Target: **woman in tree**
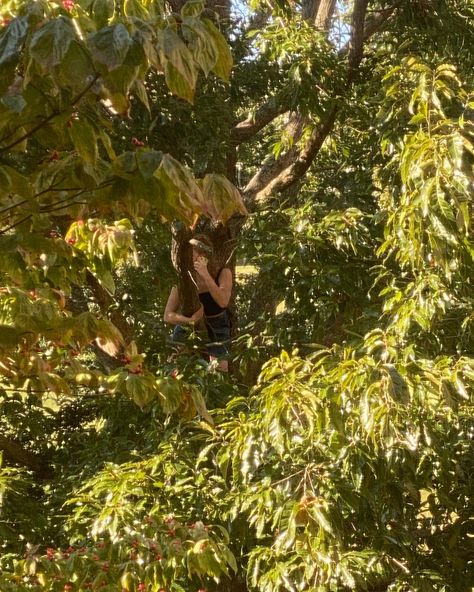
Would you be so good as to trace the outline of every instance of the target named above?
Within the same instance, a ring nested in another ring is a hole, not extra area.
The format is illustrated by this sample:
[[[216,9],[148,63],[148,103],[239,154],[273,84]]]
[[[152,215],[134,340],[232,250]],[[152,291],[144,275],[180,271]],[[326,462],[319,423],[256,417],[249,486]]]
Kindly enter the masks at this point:
[[[178,342],[184,340],[186,332],[182,325],[193,324],[204,318],[204,320],[210,341],[207,346],[210,361],[217,360],[219,370],[228,372],[228,362],[226,358],[228,354],[231,328],[230,314],[228,308],[232,290],[232,273],[228,267],[218,268],[214,255],[213,244],[207,235],[201,234],[196,236],[189,241],[193,248],[192,257],[194,270],[193,279],[196,286],[201,306],[194,314],[188,317],[180,313],[181,299],[178,288],[173,285],[165,308],[164,317],[165,322],[176,325],[173,334],[173,341]]]

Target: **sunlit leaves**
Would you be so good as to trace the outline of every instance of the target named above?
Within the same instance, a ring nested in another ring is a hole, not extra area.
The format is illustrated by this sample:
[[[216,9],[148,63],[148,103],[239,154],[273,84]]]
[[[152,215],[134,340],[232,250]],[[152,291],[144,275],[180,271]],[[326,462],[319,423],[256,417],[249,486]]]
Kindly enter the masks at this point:
[[[204,200],[203,207],[204,212],[214,219],[221,219],[224,223],[236,212],[246,216],[247,212],[240,193],[234,185],[224,176],[215,174],[207,174],[201,182]]]
[[[387,90],[387,103],[393,103],[390,118],[405,118],[404,101],[408,101],[408,110],[411,115],[397,158],[399,163],[401,186],[394,190],[385,233],[385,240],[379,250],[379,256],[393,254],[401,267],[417,275],[418,279],[408,284],[403,298],[395,305],[396,294],[387,301],[386,307],[396,313],[394,318],[398,327],[404,333],[410,329],[409,316],[424,330],[428,332],[434,319],[449,306],[466,298],[467,292],[461,279],[472,266],[472,247],[470,234],[473,174],[468,164],[472,150],[474,131],[461,115],[456,117],[446,115],[454,112],[461,113],[465,109],[468,95],[453,66],[445,63],[433,69],[411,56],[386,76],[389,86]]]
[[[454,467],[452,456],[459,454],[454,408],[468,415],[472,412],[472,401],[465,400],[465,389],[474,379],[472,360],[465,358],[453,363],[446,359],[411,361],[411,350],[401,351],[394,336],[379,329],[367,334],[359,349],[341,348],[317,352],[310,361],[284,353],[267,363],[260,378],[260,384],[249,401],[250,412],[235,417],[226,426],[226,447],[233,452],[233,483],[236,498],[234,510],[245,511],[261,543],[250,551],[248,576],[251,584],[263,590],[286,590],[306,584],[309,573],[313,581],[322,587],[376,582],[378,577],[401,586],[409,569],[415,577],[423,578],[423,573],[405,555],[408,547],[423,561],[418,541],[422,539],[427,548],[438,549],[437,536],[423,533],[423,525],[431,519],[439,531],[454,527],[458,516],[444,514],[440,509],[446,502],[462,512],[467,484],[462,477],[457,483],[459,494],[449,495],[449,503],[433,479],[433,471],[440,475]],[[432,492],[431,515],[425,512],[425,490]],[[395,565],[403,555],[408,571],[400,573]],[[439,465],[428,467],[427,458],[442,458]],[[438,439],[438,429],[446,433],[447,440]],[[462,374],[461,387],[456,383]]]

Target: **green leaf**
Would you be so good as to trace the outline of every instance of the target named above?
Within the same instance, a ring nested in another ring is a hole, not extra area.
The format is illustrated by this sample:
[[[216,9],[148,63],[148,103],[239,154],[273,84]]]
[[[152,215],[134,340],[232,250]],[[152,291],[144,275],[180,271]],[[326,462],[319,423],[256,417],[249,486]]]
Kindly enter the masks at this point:
[[[184,99],[192,103],[194,98],[194,94],[197,77],[197,73],[193,57],[189,49],[174,30],[168,28],[157,33],[157,49],[164,68],[166,83],[171,92]]]
[[[27,199],[31,198],[33,189],[30,180],[15,169],[7,165],[0,165],[0,197],[2,194],[7,195],[11,193],[15,194]]]
[[[140,408],[144,407],[156,398],[156,391],[147,379],[146,377],[139,375],[129,374],[125,380],[125,384],[127,392],[133,400]]]
[[[190,202],[192,207],[197,208],[202,204],[203,198],[201,190],[199,186],[196,182],[190,170],[185,167],[178,161],[168,154],[164,154],[161,161],[159,169],[160,172],[164,172],[174,185],[179,192],[188,198],[184,201]]]
[[[27,104],[25,100],[22,95],[7,95],[1,98],[1,102],[8,110],[12,111],[17,114],[21,113],[23,111]]]
[[[79,155],[87,162],[93,166],[95,165],[98,157],[98,151],[96,134],[92,126],[85,119],[76,119],[72,121],[69,133],[72,141]]]
[[[189,44],[189,48],[195,60],[207,76],[216,64],[219,56],[217,48],[214,39],[206,27],[201,20],[194,16],[188,16],[183,19],[182,29],[184,35]]]
[[[140,172],[145,179],[151,179],[159,166],[163,158],[163,154],[159,151],[142,149],[136,152],[136,161]]]
[[[8,325],[0,324],[0,349],[6,349],[16,347],[18,343],[19,339],[19,335],[18,331],[13,327]]]
[[[25,39],[28,28],[27,17],[20,17],[12,20],[0,33],[0,75],[3,79],[3,67],[12,63],[18,63],[20,49]]]
[[[238,212],[244,215],[248,214],[239,191],[227,178],[221,175],[213,174],[209,174],[204,177],[201,183],[204,199],[204,204],[202,208],[205,213],[215,220],[224,223],[235,213]]]
[[[144,82],[138,79],[134,81],[133,89],[137,97],[151,115],[151,111],[147,91]]]
[[[108,97],[117,112],[124,116],[128,115],[130,105],[129,100],[129,92],[136,79],[139,70],[138,67],[122,64],[103,77],[104,85],[108,94]]]
[[[203,19],[203,23],[213,40],[214,46],[217,51],[218,57],[215,65],[212,69],[215,73],[218,76],[224,80],[228,81],[232,70],[233,61],[231,52],[228,43],[224,37],[211,21],[207,19]]]
[[[198,16],[203,12],[206,3],[202,0],[188,0],[181,9],[181,14],[183,18],[191,16]]]
[[[214,422],[212,418],[207,409],[204,398],[202,394],[198,388],[191,384],[190,391],[191,397],[197,411],[210,425],[214,425]]]
[[[69,49],[71,42],[75,39],[76,35],[74,28],[70,19],[60,18],[50,21],[42,27],[33,35],[30,46],[30,51],[33,58],[42,66],[48,70],[61,63]]]
[[[93,11],[94,19],[98,29],[105,27],[113,16],[115,4],[114,0],[94,0],[93,7]]]
[[[119,67],[124,61],[132,42],[129,34],[125,26],[121,24],[106,27],[89,37],[88,42],[94,60],[98,63],[106,66],[109,71]]]
[[[58,84],[62,87],[70,88],[77,91],[81,90],[87,86],[92,78],[96,73],[94,70],[88,50],[83,46],[82,42],[73,40],[70,45],[68,50],[64,58],[61,63],[57,68],[56,73]]]
[[[149,16],[147,11],[140,0],[125,0],[124,7],[124,11],[127,16],[131,16],[139,18],[143,20],[148,20]]]

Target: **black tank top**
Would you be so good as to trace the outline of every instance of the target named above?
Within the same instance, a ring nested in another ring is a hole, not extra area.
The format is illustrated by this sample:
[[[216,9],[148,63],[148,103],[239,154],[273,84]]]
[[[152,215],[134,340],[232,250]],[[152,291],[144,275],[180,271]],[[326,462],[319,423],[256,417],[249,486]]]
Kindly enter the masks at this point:
[[[203,293],[199,293],[199,299],[203,306],[204,310],[204,314],[207,316],[214,316],[219,314],[226,309],[221,307],[215,301],[209,291]]]
[[[204,310],[204,314],[207,316],[214,316],[219,314],[223,312],[226,308],[221,307],[213,298],[209,291],[201,293],[198,294],[199,299],[203,306]],[[222,268],[218,273],[215,279],[216,284],[219,285],[218,279],[222,270]]]

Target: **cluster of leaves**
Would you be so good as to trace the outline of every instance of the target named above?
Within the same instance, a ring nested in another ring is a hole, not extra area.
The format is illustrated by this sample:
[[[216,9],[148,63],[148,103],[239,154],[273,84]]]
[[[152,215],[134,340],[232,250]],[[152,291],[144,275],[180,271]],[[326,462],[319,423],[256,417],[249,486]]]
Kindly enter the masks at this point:
[[[466,589],[459,583],[471,573],[472,542],[469,536],[472,517],[472,407],[466,394],[473,387],[474,367],[471,358],[459,359],[453,366],[448,359],[411,361],[412,351],[399,349],[394,338],[374,330],[358,348],[337,348],[321,351],[306,359],[284,353],[267,363],[260,377],[260,385],[247,403],[249,411],[234,415],[223,427],[217,459],[232,475],[234,504],[229,513],[233,518],[245,513],[258,538],[250,550],[247,574],[250,585],[260,590],[329,589],[333,586],[367,590],[374,586],[398,590],[421,589],[430,582],[431,590],[443,585],[454,590]]]
[[[237,569],[225,528],[209,522],[219,513],[212,500],[217,500],[224,486],[222,480],[196,466],[194,456],[204,433],[196,428],[170,432],[161,442],[149,460],[107,465],[77,491],[66,503],[74,509],[65,528],[72,545],[63,550],[50,548],[41,554],[37,547],[30,548],[25,558],[20,560],[8,555],[4,559],[4,575],[1,581],[4,590],[82,590],[93,589],[116,590],[117,582],[126,590],[175,590],[179,592],[192,586],[197,590],[204,581],[219,578]]]
[[[432,68],[411,56],[386,74],[387,98],[386,109],[381,114],[387,127],[395,123],[406,127],[406,135],[395,143],[389,131],[384,134],[382,149],[390,154],[391,161],[382,175],[383,189],[382,200],[387,217],[384,229],[385,239],[378,251],[379,255],[396,261],[403,274],[397,277],[385,268],[381,273],[387,286],[383,292],[385,299],[385,311],[397,319],[396,326],[401,338],[411,331],[416,323],[424,335],[431,332],[433,341],[437,339],[444,342],[442,347],[468,351],[472,344],[471,314],[473,303],[470,277],[474,252],[472,238],[472,194],[474,150],[474,130],[471,120],[465,116],[474,105],[471,94],[458,77],[453,66],[445,64]],[[446,316],[449,320],[449,333],[459,337],[454,348],[442,335],[446,333]],[[400,107],[408,103],[408,111]]]
[[[1,97],[0,160],[1,247],[0,272],[5,287],[1,291],[1,323],[2,373],[10,384],[21,388],[68,392],[68,385],[60,371],[62,362],[68,363],[67,379],[86,373],[77,361],[68,359],[94,340],[111,354],[124,346],[124,337],[105,315],[85,310],[71,315],[72,303],[67,301],[73,286],[86,284],[90,273],[109,294],[114,294],[113,267],[135,254],[132,223],[126,217],[115,221],[117,214],[129,213],[138,224],[143,214],[154,208],[163,219],[181,218],[190,224],[200,213],[224,221],[237,209],[245,211],[237,190],[223,176],[208,174],[198,184],[189,170],[169,155],[143,146],[117,154],[111,133],[114,115],[128,111],[131,94],[147,103],[147,93],[144,83],[149,68],[162,73],[171,92],[192,101],[199,71],[228,78],[232,60],[224,38],[210,19],[201,18],[203,3],[190,2],[179,15],[167,14],[160,2],[72,2],[3,2],[4,23],[0,32]]]

